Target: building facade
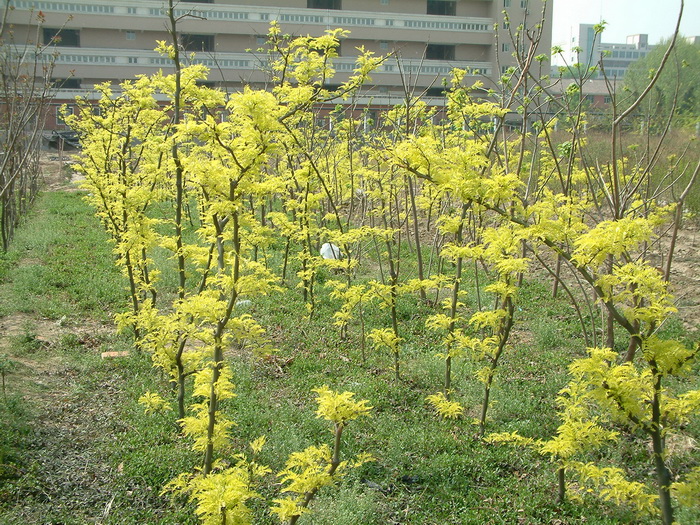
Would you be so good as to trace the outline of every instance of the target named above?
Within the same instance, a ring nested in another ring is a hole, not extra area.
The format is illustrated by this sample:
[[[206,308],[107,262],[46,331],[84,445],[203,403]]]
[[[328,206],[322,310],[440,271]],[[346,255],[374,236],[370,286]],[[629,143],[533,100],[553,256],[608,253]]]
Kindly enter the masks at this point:
[[[347,79],[353,68],[358,47],[362,46],[378,55],[394,54],[372,76],[372,83],[363,95],[379,106],[390,106],[403,100],[407,86],[439,103],[442,81],[454,67],[469,69],[469,80],[482,81],[487,89],[504,71],[515,64],[510,29],[523,24],[534,27],[542,17],[543,0],[212,0],[195,2],[179,1],[176,15],[182,16],[178,26],[183,47],[196,53],[196,60],[211,67],[210,83],[229,89],[240,89],[243,85],[264,86],[267,79],[255,51],[264,45],[270,23],[276,21],[286,34],[319,36],[327,29],[342,27],[352,33],[341,42],[339,58],[335,60],[337,83]],[[71,101],[76,95],[89,93],[94,84],[108,81],[115,84],[138,75],[173,70],[169,60],[154,52],[157,40],[168,40],[163,0],[66,0],[62,1],[12,0],[14,7],[9,16],[18,40],[33,33],[32,18],[40,12],[44,21],[40,37],[45,44],[54,39],[58,53],[54,76],[59,89],[58,102]],[[551,13],[547,11],[539,52],[548,54],[551,44]]]
[[[558,66],[570,66],[574,64],[581,64],[585,69],[602,61],[604,74],[611,79],[615,78],[622,79],[630,65],[635,61],[645,57],[653,48],[648,41],[648,35],[644,34],[629,35],[624,43],[609,43],[601,42],[600,35],[595,35],[594,24],[579,24],[577,34],[572,35],[569,41],[557,44],[563,51],[560,56],[553,56],[553,65]],[[598,71],[592,78],[602,78],[603,71]]]

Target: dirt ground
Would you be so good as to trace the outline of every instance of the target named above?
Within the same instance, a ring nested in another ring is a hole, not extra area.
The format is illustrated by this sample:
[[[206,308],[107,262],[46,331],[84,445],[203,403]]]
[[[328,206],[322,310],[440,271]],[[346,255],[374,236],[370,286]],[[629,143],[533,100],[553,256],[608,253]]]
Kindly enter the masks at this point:
[[[693,224],[688,221],[679,232],[677,243],[672,264],[671,281],[673,285],[672,289],[675,297],[679,316],[683,321],[686,329],[696,332],[700,329],[700,228],[697,223]]]
[[[89,321],[83,322],[80,327],[72,326],[64,319],[56,321],[44,319],[37,319],[27,314],[17,313],[0,319],[0,331],[5,337],[0,338],[0,351],[9,338],[19,336],[25,331],[27,326],[31,325],[37,341],[41,344],[49,346],[54,344],[67,334],[75,334],[80,341],[84,341],[88,344],[91,339],[96,341],[95,337],[113,330],[112,326],[98,325]],[[56,151],[44,152],[41,163],[45,181],[45,191],[79,191],[78,181],[81,177],[69,168],[73,162],[69,154],[64,154],[61,158]]]
[[[45,186],[48,191],[79,191],[78,183],[83,177],[71,168],[73,161],[71,152],[67,152],[61,155],[53,151],[43,153],[41,163],[42,169],[45,181]]]
[[[103,343],[114,330],[112,323],[104,324],[87,318],[75,319],[47,319],[24,313],[14,313],[0,319],[0,355],[10,355],[14,367],[7,378],[7,396],[19,395],[25,400],[32,427],[23,439],[23,461],[15,467],[18,471],[0,483],[8,483],[7,490],[0,490],[0,498],[14,498],[1,504],[10,511],[5,515],[0,508],[0,523],[102,523],[108,521],[120,472],[103,457],[104,442],[117,439],[124,431],[118,415],[122,404],[122,380],[116,372],[113,377],[84,377],[82,359],[99,358]],[[50,153],[44,163],[47,190],[73,190],[78,188],[65,174],[67,162]],[[52,351],[61,347],[68,338],[77,357],[68,359],[62,352]],[[149,498],[133,496],[133,505],[156,505],[153,501],[141,502]]]

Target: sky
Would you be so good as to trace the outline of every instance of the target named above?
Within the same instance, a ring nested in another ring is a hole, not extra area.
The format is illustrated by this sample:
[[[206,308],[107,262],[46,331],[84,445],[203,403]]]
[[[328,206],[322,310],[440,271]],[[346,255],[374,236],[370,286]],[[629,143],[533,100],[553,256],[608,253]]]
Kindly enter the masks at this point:
[[[568,41],[572,35],[576,35],[580,23],[596,24],[603,20],[607,22],[601,41],[607,43],[625,43],[627,35],[640,34],[649,34],[649,44],[657,44],[659,40],[670,37],[675,27],[680,6],[680,0],[553,0],[553,31],[552,44],[558,44]],[[686,0],[680,29],[683,36],[700,36],[700,0]]]

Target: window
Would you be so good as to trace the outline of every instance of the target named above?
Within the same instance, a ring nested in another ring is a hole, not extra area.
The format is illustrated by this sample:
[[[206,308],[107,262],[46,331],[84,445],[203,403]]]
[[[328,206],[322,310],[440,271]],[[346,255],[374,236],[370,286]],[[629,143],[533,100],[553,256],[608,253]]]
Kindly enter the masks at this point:
[[[214,35],[181,34],[181,43],[184,50],[196,52],[199,51],[214,51]]]
[[[509,52],[510,50],[510,43],[502,43],[502,44],[501,48],[502,52]]]
[[[52,78],[51,82],[54,87],[60,89],[81,89],[81,80],[77,78],[71,77],[69,78]]]
[[[125,32],[126,40],[134,40],[136,39],[136,35],[135,31],[127,31]]]
[[[605,104],[609,104],[613,101],[612,100],[611,96],[605,96],[604,98],[604,102]]]
[[[138,58],[136,57],[128,57],[128,63],[131,64],[137,64],[138,62]]]
[[[137,11],[136,7],[128,7],[127,9],[127,13],[130,14],[136,14],[137,12]]]
[[[315,116],[315,121],[317,128],[324,129],[328,129],[329,123],[329,119],[325,117],[319,116]]]
[[[510,7],[511,5],[511,0],[503,0],[503,7],[506,8]]]
[[[455,60],[455,45],[428,44],[426,48],[426,59],[433,60]]]
[[[325,9],[342,10],[342,0],[307,0],[307,8],[321,9]]]
[[[386,51],[389,49],[389,45],[388,41],[380,41],[380,50],[385,51]]]
[[[520,7],[524,9],[526,9],[528,6],[528,0],[520,0]]]
[[[80,35],[79,30],[71,29],[65,29],[43,28],[43,34],[44,44],[48,45],[50,44],[54,44],[58,46],[71,47],[80,47]]]
[[[450,0],[427,0],[427,14],[437,15],[441,15],[456,16],[456,1]]]
[[[382,5],[389,5],[389,0],[381,0],[380,3]]]

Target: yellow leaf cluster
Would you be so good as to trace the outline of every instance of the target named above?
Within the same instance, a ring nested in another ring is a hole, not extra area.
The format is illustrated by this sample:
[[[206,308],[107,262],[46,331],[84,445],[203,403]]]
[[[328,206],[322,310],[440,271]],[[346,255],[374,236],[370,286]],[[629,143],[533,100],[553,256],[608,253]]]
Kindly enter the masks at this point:
[[[435,394],[427,396],[426,399],[440,417],[447,419],[456,419],[464,415],[464,407],[457,402],[448,399],[442,391]]]
[[[338,393],[329,389],[327,385],[312,390],[318,394],[317,400],[318,406],[316,414],[318,418],[323,418],[337,425],[345,425],[346,423],[359,417],[368,414],[372,407],[368,405],[368,400],[362,400],[358,401],[354,400],[354,393],[348,392]]]

